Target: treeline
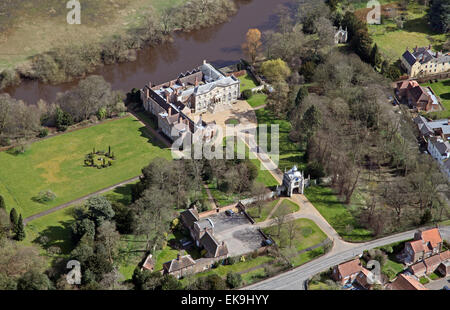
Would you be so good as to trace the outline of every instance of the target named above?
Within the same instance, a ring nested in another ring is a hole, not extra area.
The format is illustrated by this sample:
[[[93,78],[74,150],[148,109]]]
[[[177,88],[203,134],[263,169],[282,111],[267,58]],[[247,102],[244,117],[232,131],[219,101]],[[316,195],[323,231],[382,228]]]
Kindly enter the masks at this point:
[[[55,48],[45,53],[34,56],[31,60],[31,66],[23,66],[15,70],[6,70],[0,73],[0,88],[19,83],[21,78],[37,79],[46,83],[60,83],[82,77],[91,72],[100,65],[135,60],[136,56],[136,51],[146,46],[159,44],[169,39],[169,35],[176,30],[187,32],[223,22],[236,12],[236,6],[232,0],[191,0],[177,7],[165,9],[161,14],[152,9],[143,12],[145,22],[138,27],[128,30],[125,34],[115,35],[101,42],[94,42],[79,46],[72,46],[64,48]]]
[[[125,96],[119,91],[113,91],[110,84],[104,80],[102,76],[92,76],[80,81],[77,87],[64,93],[58,94],[54,103],[47,103],[41,99],[36,105],[28,105],[11,97],[7,94],[0,94],[0,146],[7,146],[13,143],[19,142],[19,144],[33,137],[45,137],[48,133],[47,127],[56,127],[57,130],[64,131],[71,125],[87,120],[94,121],[100,120],[117,115],[126,111],[126,108],[123,102]]]

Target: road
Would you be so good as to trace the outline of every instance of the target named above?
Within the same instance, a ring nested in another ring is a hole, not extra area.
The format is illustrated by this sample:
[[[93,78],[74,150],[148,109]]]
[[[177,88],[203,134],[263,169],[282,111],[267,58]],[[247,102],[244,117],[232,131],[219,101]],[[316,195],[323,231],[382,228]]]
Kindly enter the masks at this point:
[[[325,270],[333,266],[341,263],[363,253],[364,250],[367,250],[381,246],[413,238],[417,229],[370,241],[370,242],[355,244],[351,248],[332,251],[321,257],[294,269],[279,275],[249,286],[242,289],[245,290],[300,290],[305,289],[304,285],[306,280],[312,276]],[[450,226],[444,226],[439,228],[443,239],[450,240]]]

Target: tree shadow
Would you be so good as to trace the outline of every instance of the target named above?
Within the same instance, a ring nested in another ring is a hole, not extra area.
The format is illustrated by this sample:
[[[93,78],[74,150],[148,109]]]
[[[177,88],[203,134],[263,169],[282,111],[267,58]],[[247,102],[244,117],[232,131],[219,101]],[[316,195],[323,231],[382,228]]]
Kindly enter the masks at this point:
[[[32,242],[39,245],[47,251],[50,247],[59,247],[61,251],[61,254],[68,254],[76,247],[72,241],[71,236],[71,226],[74,221],[70,220],[64,221],[58,223],[63,226],[49,226],[39,233],[39,236],[35,238]],[[49,240],[44,243],[42,241],[42,237],[45,237]]]

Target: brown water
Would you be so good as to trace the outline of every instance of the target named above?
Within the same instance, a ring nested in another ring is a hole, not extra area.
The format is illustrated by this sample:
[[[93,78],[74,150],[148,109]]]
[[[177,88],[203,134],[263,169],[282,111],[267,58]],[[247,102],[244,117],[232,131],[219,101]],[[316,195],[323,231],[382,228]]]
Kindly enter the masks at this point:
[[[175,34],[173,42],[158,46],[144,49],[138,52],[136,61],[109,65],[101,67],[91,74],[101,75],[110,83],[114,89],[119,89],[127,92],[134,88],[142,88],[147,82],[160,83],[176,77],[180,73],[198,67],[204,59],[219,67],[235,62],[242,57],[241,45],[245,39],[245,35],[249,28],[259,28],[261,32],[274,28],[277,22],[276,11],[278,5],[288,4],[291,0],[237,0],[239,10],[228,22],[205,29],[188,33]],[[69,90],[76,85],[79,81],[55,85],[50,85],[34,81],[25,81],[20,86],[5,89],[10,95],[31,104],[36,103],[40,98],[52,103],[57,93]]]

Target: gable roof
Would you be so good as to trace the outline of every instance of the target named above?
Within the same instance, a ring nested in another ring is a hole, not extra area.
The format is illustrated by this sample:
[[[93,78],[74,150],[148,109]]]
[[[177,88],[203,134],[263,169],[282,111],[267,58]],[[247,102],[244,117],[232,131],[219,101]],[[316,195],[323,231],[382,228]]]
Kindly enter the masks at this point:
[[[209,256],[216,257],[223,256],[228,254],[228,250],[226,245],[225,242],[219,243],[215,237],[208,231],[203,236],[200,241],[200,245],[204,247],[206,251],[211,255]]]
[[[415,253],[417,253],[429,251],[424,245],[423,241],[421,240],[413,240],[415,241],[410,241],[406,243],[409,244],[414,252]]]
[[[362,270],[362,267],[359,258],[356,258],[356,259],[343,263],[337,266],[337,268],[342,278],[344,278],[348,276],[358,272]]]
[[[425,273],[426,271],[426,267],[423,261],[422,261],[420,262],[419,262],[410,266],[410,268],[413,272],[414,274],[419,273]]]
[[[181,212],[181,214],[180,215],[184,223],[187,227],[188,228],[192,228],[192,227],[197,220],[198,222],[199,217],[198,212],[195,208],[191,208]]]
[[[431,267],[437,267],[441,262],[441,260],[440,255],[434,255],[430,257],[429,257],[424,260],[424,263],[427,268],[427,269]]]
[[[441,236],[438,228],[434,228],[426,230],[420,232],[422,240],[426,243],[430,242],[433,248],[437,246],[440,243],[442,243],[442,238]]]
[[[178,256],[177,258],[167,262],[163,264],[163,268],[169,273],[177,271],[191,266],[196,264],[195,262],[190,255],[187,255],[183,256]]]
[[[418,281],[413,277],[408,275],[402,274],[400,274],[391,285],[392,290],[429,290],[425,287]]]
[[[404,52],[402,56],[407,62],[411,66],[415,64],[416,60],[416,58],[411,52],[407,50],[407,51]]]
[[[440,253],[440,257],[442,261],[450,260],[450,250],[446,250],[448,251],[442,252]]]

